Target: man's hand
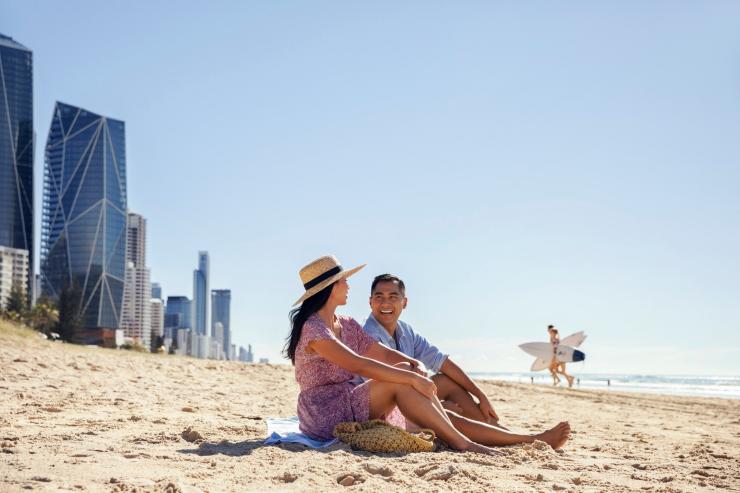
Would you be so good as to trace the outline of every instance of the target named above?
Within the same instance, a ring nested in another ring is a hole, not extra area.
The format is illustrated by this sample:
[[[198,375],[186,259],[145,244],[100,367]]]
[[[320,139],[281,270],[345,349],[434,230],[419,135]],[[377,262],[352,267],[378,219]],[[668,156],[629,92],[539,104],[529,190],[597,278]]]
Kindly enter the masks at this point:
[[[488,399],[484,394],[479,397],[479,408],[485,419],[487,423],[492,424],[498,424],[499,418]]]

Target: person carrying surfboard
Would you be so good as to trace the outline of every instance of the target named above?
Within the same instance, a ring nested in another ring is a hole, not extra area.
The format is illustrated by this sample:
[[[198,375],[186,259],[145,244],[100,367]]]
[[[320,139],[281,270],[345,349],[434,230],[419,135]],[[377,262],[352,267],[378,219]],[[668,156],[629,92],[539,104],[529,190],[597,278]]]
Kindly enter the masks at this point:
[[[431,378],[437,386],[437,394],[445,408],[471,419],[504,428],[499,421],[499,417],[487,397],[471,378],[446,354],[442,352],[425,338],[415,332],[409,324],[399,320],[402,311],[407,305],[404,282],[396,276],[389,274],[382,274],[374,278],[371,287],[371,295],[369,300],[371,312],[364,324],[364,330],[374,339],[383,344],[423,363],[429,371]]]
[[[558,385],[560,382],[560,378],[558,377],[558,373],[563,375],[568,382],[569,388],[573,386],[574,377],[568,374],[567,373],[565,368],[566,364],[563,362],[559,362],[557,358],[558,347],[560,343],[559,332],[553,325],[549,325],[547,329],[553,349],[553,354],[549,369],[550,372],[553,378],[553,385]]]

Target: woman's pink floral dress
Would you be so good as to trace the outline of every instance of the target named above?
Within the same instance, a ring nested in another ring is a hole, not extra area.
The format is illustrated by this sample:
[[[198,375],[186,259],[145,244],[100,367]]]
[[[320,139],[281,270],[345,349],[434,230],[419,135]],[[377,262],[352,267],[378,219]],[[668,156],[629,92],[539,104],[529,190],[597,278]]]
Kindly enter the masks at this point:
[[[312,352],[306,352],[310,341],[338,339],[333,332],[315,312],[304,324],[295,355],[295,376],[300,388],[297,411],[299,418],[301,431],[315,439],[327,440],[333,438],[333,429],[339,423],[351,421],[363,422],[369,420],[370,388],[370,381],[357,385],[353,384],[354,374]],[[359,355],[363,355],[375,342],[352,317],[336,315],[341,326],[340,341]]]

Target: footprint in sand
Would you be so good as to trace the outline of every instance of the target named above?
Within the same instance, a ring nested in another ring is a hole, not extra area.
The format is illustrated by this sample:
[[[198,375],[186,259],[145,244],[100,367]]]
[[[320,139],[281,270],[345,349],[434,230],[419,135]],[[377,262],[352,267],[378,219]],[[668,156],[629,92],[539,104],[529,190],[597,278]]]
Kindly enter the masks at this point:
[[[376,475],[380,475],[384,477],[389,477],[393,475],[393,471],[389,467],[378,464],[372,463],[368,463],[363,466],[370,473]]]

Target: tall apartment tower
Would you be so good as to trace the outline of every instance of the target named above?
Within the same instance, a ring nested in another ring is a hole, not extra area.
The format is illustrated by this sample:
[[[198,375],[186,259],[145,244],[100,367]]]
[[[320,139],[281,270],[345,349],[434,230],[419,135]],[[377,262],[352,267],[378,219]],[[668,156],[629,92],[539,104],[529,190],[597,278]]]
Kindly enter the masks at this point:
[[[194,270],[193,275],[193,323],[195,332],[200,335],[208,335],[209,307],[209,279],[210,263],[208,251],[200,251],[198,254],[198,269]]]
[[[0,308],[5,308],[9,297],[14,286],[26,287],[27,283],[27,276],[29,271],[28,260],[28,251],[24,249],[16,249],[4,246],[0,246]]]
[[[122,307],[121,327],[124,331],[124,336],[129,337],[142,344],[145,348],[149,349],[152,343],[151,314],[151,292],[150,271],[146,264],[146,219],[141,215],[129,212],[127,224],[127,241],[126,256],[127,264]]]
[[[33,292],[34,250],[34,143],[33,120],[33,70],[32,51],[9,37],[0,34],[0,246],[28,251],[27,270],[23,287],[30,301]]]
[[[230,360],[234,359],[234,355],[230,352],[231,342],[230,313],[231,290],[225,289],[211,290],[211,326],[212,336],[215,336],[216,324],[220,323],[223,327],[223,336],[222,345],[224,349],[225,357]]]
[[[76,304],[81,321],[81,329],[71,336],[73,341],[88,344],[100,344],[111,333],[104,329],[118,329],[120,325],[126,263],[127,221],[125,134],[125,122],[102,116],[81,108],[58,102],[55,107],[45,151],[44,193],[41,238],[41,275],[42,291],[53,299],[65,296]]]

